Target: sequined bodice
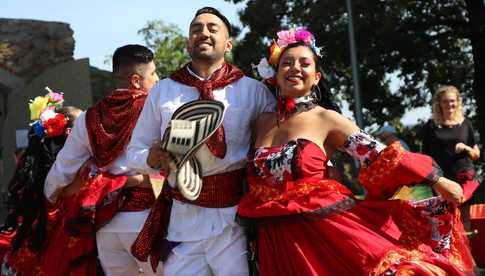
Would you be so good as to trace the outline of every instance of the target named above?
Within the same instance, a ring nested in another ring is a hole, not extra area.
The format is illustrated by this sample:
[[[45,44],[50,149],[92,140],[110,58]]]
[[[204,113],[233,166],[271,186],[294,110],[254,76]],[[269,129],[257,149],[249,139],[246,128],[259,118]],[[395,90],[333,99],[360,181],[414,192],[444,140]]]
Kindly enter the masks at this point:
[[[304,139],[297,139],[280,146],[264,147],[257,148],[251,161],[251,167],[253,175],[264,178],[270,182],[282,183],[288,181],[302,180],[301,179],[318,181],[326,178],[326,164],[328,159],[320,147],[312,141]]]

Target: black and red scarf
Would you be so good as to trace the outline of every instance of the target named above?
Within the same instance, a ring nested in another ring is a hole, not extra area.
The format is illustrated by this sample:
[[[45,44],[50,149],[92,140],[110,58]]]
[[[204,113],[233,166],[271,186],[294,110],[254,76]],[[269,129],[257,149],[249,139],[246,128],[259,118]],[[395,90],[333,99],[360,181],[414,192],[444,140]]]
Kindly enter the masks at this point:
[[[145,100],[148,94],[146,91],[130,89],[116,89],[113,93],[94,106],[88,109],[86,113],[86,126],[91,147],[93,151],[94,160],[97,167],[104,167],[109,164],[121,155],[130,139],[138,118],[144,105]]]

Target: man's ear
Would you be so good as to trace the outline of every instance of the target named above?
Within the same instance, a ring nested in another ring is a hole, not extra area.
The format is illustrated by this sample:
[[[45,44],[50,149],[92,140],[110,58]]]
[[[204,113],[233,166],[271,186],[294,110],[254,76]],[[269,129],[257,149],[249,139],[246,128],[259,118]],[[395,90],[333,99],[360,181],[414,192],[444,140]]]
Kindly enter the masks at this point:
[[[225,53],[228,53],[232,51],[233,46],[233,42],[231,38],[229,38],[226,42]]]
[[[130,85],[132,89],[141,89],[142,86],[141,85],[142,77],[140,75],[136,74],[132,74],[129,78]]]

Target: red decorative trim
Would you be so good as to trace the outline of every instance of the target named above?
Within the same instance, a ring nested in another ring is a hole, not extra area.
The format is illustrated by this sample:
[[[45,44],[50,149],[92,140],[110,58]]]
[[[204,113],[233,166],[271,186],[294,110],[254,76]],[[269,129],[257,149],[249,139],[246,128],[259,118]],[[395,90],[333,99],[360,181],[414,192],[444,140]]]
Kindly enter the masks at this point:
[[[155,196],[152,188],[136,187],[129,188],[125,188],[122,192],[122,199],[123,203],[119,210],[119,211],[128,212],[142,211],[151,208],[155,201]]]
[[[404,155],[405,151],[398,141],[388,146],[381,152],[376,160],[372,162],[366,167],[361,169],[359,176],[359,182],[367,189],[369,197],[379,197],[383,196],[386,198],[392,196],[397,187],[400,186],[399,182],[394,179],[391,181]]]

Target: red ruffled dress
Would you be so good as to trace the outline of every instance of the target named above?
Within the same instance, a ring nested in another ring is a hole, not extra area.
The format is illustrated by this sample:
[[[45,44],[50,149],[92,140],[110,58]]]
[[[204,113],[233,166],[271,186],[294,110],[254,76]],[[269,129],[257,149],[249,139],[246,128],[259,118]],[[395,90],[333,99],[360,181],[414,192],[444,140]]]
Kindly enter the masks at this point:
[[[386,200],[400,185],[423,182],[434,170],[432,159],[427,156],[405,152],[398,143],[385,148],[360,174],[360,181],[368,190],[367,200],[358,201],[344,185],[326,176],[327,157],[319,146],[309,140],[299,139],[280,146],[257,148],[249,162],[249,193],[244,196],[239,206],[238,214],[242,219],[254,222],[257,226],[257,258],[260,275],[451,275],[473,275],[474,265],[458,214],[439,197],[417,202]]]
[[[151,188],[138,187],[124,188],[127,176],[122,175],[118,176],[101,172],[91,175],[88,165],[82,169],[80,174],[81,180],[84,184],[76,195],[62,198],[57,206],[49,205],[46,241],[41,251],[35,252],[29,247],[29,238],[25,239],[17,251],[12,251],[10,247],[11,238],[7,239],[4,233],[0,233],[0,242],[5,240],[5,247],[6,251],[1,268],[0,275],[44,276],[59,275],[69,275],[74,276],[97,275],[96,231],[110,221],[118,211],[139,211],[147,209],[156,200]]]
[[[42,249],[38,252],[33,251],[29,245],[30,238],[26,238],[17,251],[10,250],[10,243],[6,244],[8,250],[4,257],[1,269],[1,275],[21,275],[25,276],[32,275],[39,276],[62,275],[97,275],[97,261],[95,231],[111,219],[120,207],[123,195],[122,189],[127,177],[123,176],[101,175],[89,176],[89,167],[83,167],[81,174],[81,178],[85,183],[78,194],[60,199],[58,205],[49,205],[47,215],[48,222],[46,228],[46,240]],[[2,234],[0,240],[3,240]]]
[[[25,276],[32,275],[40,276],[57,275],[96,275],[96,245],[91,233],[82,235],[69,233],[66,229],[68,220],[77,214],[78,206],[75,196],[64,198],[60,205],[56,207],[50,205],[48,213],[47,234],[44,248],[37,252],[32,250],[29,245],[30,239],[24,240],[18,251],[8,251],[3,261],[1,275],[21,275]]]

